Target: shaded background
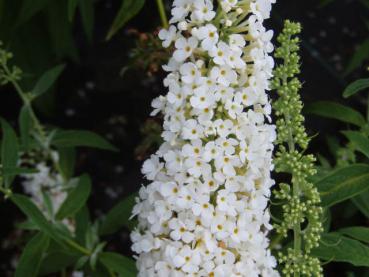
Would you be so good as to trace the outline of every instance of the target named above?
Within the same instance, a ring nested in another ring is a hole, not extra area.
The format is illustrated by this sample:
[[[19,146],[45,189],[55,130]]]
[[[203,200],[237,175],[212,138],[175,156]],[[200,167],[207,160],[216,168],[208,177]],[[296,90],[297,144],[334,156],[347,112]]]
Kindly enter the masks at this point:
[[[15,55],[15,61],[24,71],[26,75],[24,86],[29,87],[41,73],[58,63],[66,63],[67,67],[55,88],[39,100],[36,107],[42,121],[48,124],[70,129],[74,128],[92,130],[106,137],[121,150],[118,154],[84,149],[79,150],[77,172],[87,172],[92,176],[94,192],[89,202],[93,217],[107,211],[120,199],[137,190],[143,181],[140,173],[141,161],[157,148],[160,119],[149,119],[150,105],[153,98],[165,92],[161,84],[164,75],[156,61],[145,65],[159,49],[151,45],[148,33],[154,33],[161,24],[154,1],[147,1],[145,8],[109,41],[104,39],[121,4],[120,0],[96,0],[92,11],[93,25],[84,22],[79,10],[72,22],[68,21],[66,7],[63,0],[46,1],[0,0],[0,38]],[[275,6],[272,19],[268,21],[268,26],[278,32],[282,26],[283,19],[297,20],[303,24],[302,45],[302,62],[303,98],[306,104],[319,100],[331,100],[342,102],[341,94],[346,85],[357,78],[367,76],[366,59],[369,54],[368,32],[369,20],[369,1],[349,0],[322,1],[280,0]],[[19,254],[20,234],[14,231],[14,224],[23,218],[13,205],[0,199],[0,215],[2,222],[0,233],[2,240],[0,256],[0,276],[11,276],[13,256]],[[319,134],[313,141],[311,151],[327,154],[324,137],[346,127],[338,123],[308,116],[306,121],[310,135]],[[11,87],[2,87],[0,91],[0,114],[15,124],[21,103]],[[123,230],[108,239],[110,249],[130,255],[128,230]],[[327,267],[326,276],[344,276],[352,270],[348,264],[335,264]],[[341,219],[351,215],[339,210],[333,221],[333,226],[340,226]],[[357,98],[349,103],[365,113],[366,103]],[[31,12],[40,2],[49,2],[36,11]]]

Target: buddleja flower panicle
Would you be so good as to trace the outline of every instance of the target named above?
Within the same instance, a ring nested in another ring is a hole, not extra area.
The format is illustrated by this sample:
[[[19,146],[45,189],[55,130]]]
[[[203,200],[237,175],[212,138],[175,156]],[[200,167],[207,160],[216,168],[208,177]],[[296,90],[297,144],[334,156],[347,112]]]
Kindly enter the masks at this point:
[[[154,115],[161,111],[164,116],[164,131],[161,135],[165,141],[156,154],[143,164],[143,173],[151,183],[140,190],[140,196],[132,214],[138,216],[138,228],[132,233],[133,249],[138,255],[137,262],[140,276],[218,276],[280,276],[275,269],[276,261],[268,248],[269,244],[268,234],[271,229],[268,205],[270,189],[274,182],[271,178],[273,144],[276,134],[270,118],[271,108],[267,92],[274,62],[270,54],[273,50],[271,39],[274,32],[264,29],[263,22],[269,16],[273,0],[175,0],[173,4],[171,26],[158,34],[166,48],[174,45],[173,56],[163,68],[169,73],[163,82],[169,93],[153,101]]]
[[[310,177],[316,174],[314,163],[316,159],[313,155],[305,153],[308,147],[309,139],[304,126],[305,119],[302,114],[303,105],[299,93],[302,84],[295,75],[300,73],[299,38],[294,36],[301,32],[301,24],[286,21],[283,31],[278,37],[278,41],[281,45],[275,52],[275,57],[284,60],[282,64],[278,65],[274,71],[274,78],[271,86],[278,92],[278,99],[272,104],[277,118],[276,124],[277,128],[277,150],[275,157],[276,172],[291,174],[291,185],[284,183],[273,193],[277,199],[284,201],[282,208],[283,212],[283,221],[274,225],[277,232],[286,238],[291,231],[294,238],[294,247],[287,247],[286,253],[280,252],[278,256],[282,271],[285,276],[322,276],[322,270],[319,259],[310,255],[311,250],[318,246],[321,232],[323,231],[321,220],[323,210],[320,206],[320,196],[316,188],[308,181]]]

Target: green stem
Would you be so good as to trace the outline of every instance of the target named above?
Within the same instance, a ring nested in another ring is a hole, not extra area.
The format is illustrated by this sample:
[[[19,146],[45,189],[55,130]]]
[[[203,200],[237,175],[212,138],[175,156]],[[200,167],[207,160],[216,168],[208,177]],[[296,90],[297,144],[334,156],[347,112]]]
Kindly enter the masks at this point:
[[[44,148],[47,152],[51,152],[49,150],[48,140],[42,125],[38,119],[31,104],[31,102],[27,95],[22,89],[19,85],[17,81],[10,77],[11,73],[9,69],[6,64],[2,64],[4,71],[7,75],[8,76],[7,78],[9,81],[13,86],[22,100],[24,105],[27,105],[29,108],[30,115],[34,125],[39,137],[41,143]],[[49,153],[51,159],[56,169],[60,174],[62,176],[63,182],[66,182],[66,179],[64,175],[63,175],[59,165],[57,161],[56,161],[51,153]]]
[[[169,25],[165,10],[163,2],[163,0],[156,0],[157,5],[158,9],[162,24],[163,28],[168,29]]]
[[[90,256],[91,254],[91,252],[86,248],[73,241],[72,240],[66,239],[67,244],[77,250],[83,254],[87,256]]]

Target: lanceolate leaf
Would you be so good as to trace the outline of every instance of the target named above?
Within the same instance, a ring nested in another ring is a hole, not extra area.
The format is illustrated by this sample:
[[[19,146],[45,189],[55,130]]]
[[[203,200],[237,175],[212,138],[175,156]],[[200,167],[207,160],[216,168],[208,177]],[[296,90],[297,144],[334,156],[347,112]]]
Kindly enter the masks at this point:
[[[369,218],[369,200],[368,202],[369,196],[369,190],[366,191],[358,195],[351,199],[357,208],[368,218]]]
[[[81,176],[83,177],[80,177],[77,185],[73,190],[69,192],[68,196],[61,206],[58,212],[57,211],[56,219],[61,220],[67,217],[73,216],[75,214],[83,207],[88,199],[89,196],[91,191],[91,181],[89,176],[85,175]]]
[[[111,270],[120,274],[120,276],[130,277],[134,277],[137,276],[137,272],[136,268],[135,263],[132,259],[126,257],[115,253],[108,252],[104,252],[99,254],[99,259],[104,266]]]
[[[72,130],[66,131],[62,130],[58,130],[53,137],[52,144],[58,147],[75,147],[82,146],[96,148],[113,151],[118,151],[118,149],[105,139],[95,133],[89,131],[79,130]]]
[[[357,68],[362,65],[362,64],[369,56],[369,39],[366,39],[359,47],[355,52],[348,65],[346,70],[345,71],[344,75],[350,74],[353,71]]]
[[[338,232],[360,241],[367,243],[369,243],[369,228],[363,227],[357,226],[359,227],[350,227],[341,229],[336,232]]]
[[[119,230],[123,226],[132,227],[133,223],[130,219],[132,209],[136,202],[135,201],[137,194],[135,193],[124,199],[111,209],[106,216],[102,222],[99,229],[99,235],[106,235],[114,233]]]
[[[42,276],[53,273],[59,272],[63,269],[67,267],[72,265],[79,259],[80,255],[70,253],[63,251],[59,250],[57,251],[53,251],[49,253],[47,253],[47,255],[43,260],[41,264],[40,269],[39,271],[41,276]]]
[[[14,176],[22,174],[31,174],[38,173],[38,170],[34,169],[27,168],[15,167],[13,168],[5,168],[4,172],[6,172],[2,175],[7,176]]]
[[[16,26],[18,26],[26,22],[27,21],[40,11],[46,7],[49,1],[47,0],[24,0],[18,18]]]
[[[41,212],[36,206],[28,197],[21,195],[17,194],[13,194],[10,199],[21,209],[23,213],[27,215],[40,229],[42,231],[50,237],[54,239],[55,241],[59,241],[59,243],[62,239],[61,235],[54,229],[52,223],[48,222],[47,220]]]
[[[68,180],[72,177],[73,177],[75,165],[76,156],[76,152],[74,148],[72,147],[63,147],[58,149],[59,157],[59,165],[62,172],[63,176],[66,180]]]
[[[347,98],[365,89],[369,88],[369,79],[360,79],[352,83],[344,90],[343,95],[344,98]]]
[[[312,250],[312,254],[317,257],[323,260],[329,261],[346,262],[350,263],[356,266],[365,266],[369,267],[369,247],[353,239],[348,238],[343,236],[338,233],[330,233],[326,234],[323,234],[318,248]]]
[[[72,22],[75,14],[78,3],[81,0],[68,0],[68,18],[70,22]]]
[[[40,231],[39,233],[34,236],[28,243],[25,247],[22,254],[16,269],[15,277],[31,277],[38,276],[39,267],[44,254],[49,244],[49,237]]]
[[[306,107],[305,110],[306,113],[314,114],[320,116],[333,119],[340,120],[340,121],[356,125],[360,127],[366,124],[366,120],[360,113],[353,109],[344,105],[332,102],[326,101],[319,101],[321,102],[316,102]]]
[[[58,78],[63,71],[65,67],[65,65],[59,65],[49,70],[43,74],[36,84],[32,92],[35,97],[37,97],[43,94],[49,90]]]
[[[82,19],[82,23],[85,31],[90,42],[91,41],[92,41],[93,30],[94,24],[94,7],[93,0],[81,0],[83,1],[79,1],[79,5]]]
[[[322,206],[328,207],[334,205],[343,201],[351,198],[363,192],[369,188],[368,184],[369,182],[369,165],[361,164],[357,164],[341,168],[335,171],[331,174],[318,181],[316,184],[317,187],[320,192],[322,200]]]
[[[1,119],[2,130],[3,134],[1,149],[1,162],[3,167],[2,169],[2,173],[5,177],[4,178],[4,182],[6,187],[10,186],[12,181],[14,178],[14,174],[11,174],[10,169],[16,168],[18,159],[18,154],[19,148],[18,143],[18,139],[16,134],[12,127],[3,119]]]
[[[122,4],[118,13],[109,31],[107,36],[107,40],[111,39],[127,22],[139,13],[139,12],[143,7],[145,3],[145,0],[122,0]]]
[[[356,150],[357,150],[369,158],[369,138],[366,137],[366,136],[359,132],[355,131],[346,131],[342,132],[349,140],[354,146]]]

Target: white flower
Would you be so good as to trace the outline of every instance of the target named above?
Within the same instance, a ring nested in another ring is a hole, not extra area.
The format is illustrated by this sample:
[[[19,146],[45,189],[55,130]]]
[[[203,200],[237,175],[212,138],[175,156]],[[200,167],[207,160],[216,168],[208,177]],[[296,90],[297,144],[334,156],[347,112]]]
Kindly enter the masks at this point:
[[[199,138],[202,136],[204,129],[196,120],[192,119],[186,121],[183,127],[182,134],[183,139],[184,139],[194,140]]]
[[[237,73],[229,67],[227,66],[218,67],[216,66],[214,67],[213,67],[210,73],[210,77],[214,80],[215,80],[220,84],[225,86],[229,86],[231,84],[235,84],[237,80]]]
[[[208,21],[212,20],[215,16],[216,14],[213,10],[213,5],[211,0],[198,0],[194,1],[194,7],[195,9],[192,14],[192,19],[196,21]]]
[[[196,197],[196,201],[192,207],[192,212],[193,212],[195,216],[200,216],[203,221],[204,219],[204,222],[209,222],[211,221],[213,217],[214,207],[213,205],[209,203],[209,198],[210,197],[203,194]]]
[[[173,56],[177,62],[181,62],[185,61],[188,57],[190,57],[193,51],[197,46],[198,45],[198,41],[196,38],[192,37],[188,39],[184,38],[185,37],[181,37],[177,39],[175,43],[175,46],[177,50],[173,53]]]
[[[160,162],[158,157],[154,155],[153,155],[149,158],[151,159],[146,160],[143,165],[142,172],[146,177],[149,180],[154,180],[157,174],[163,167],[163,163]]]
[[[164,29],[161,30],[158,35],[161,40],[163,40],[162,44],[165,48],[169,47],[172,42],[176,39],[177,34],[177,30],[175,26],[171,25],[168,30]]]
[[[180,267],[184,272],[189,273],[194,273],[198,272],[198,269],[201,262],[201,259],[199,254],[196,250],[192,250],[188,245],[185,245],[178,253],[175,257],[174,256],[173,262],[176,267]]]
[[[191,220],[187,220],[184,222],[176,218],[173,218],[169,223],[169,227],[172,231],[170,233],[170,237],[174,240],[176,241],[181,240],[186,243],[190,243],[194,238],[194,235],[192,231],[195,227],[195,223]]]
[[[181,79],[184,83],[189,84],[193,83],[197,78],[201,77],[201,73],[199,71],[197,67],[194,63],[185,63],[180,67]]]
[[[217,47],[212,47],[209,52],[209,54],[213,59],[214,63],[219,64],[217,65],[222,65],[226,64],[227,56],[228,56],[230,51],[231,51],[229,46],[225,43],[220,41]]]
[[[202,41],[201,46],[204,50],[209,51],[216,47],[217,41],[218,43],[219,35],[217,29],[213,24],[208,24],[205,26],[201,27],[198,29],[193,29],[192,32],[198,39]]]
[[[202,109],[208,108],[214,105],[216,100],[214,94],[208,90],[207,91],[206,86],[201,89],[196,90],[197,94],[196,92],[190,99],[190,102],[193,108],[204,110]]]

